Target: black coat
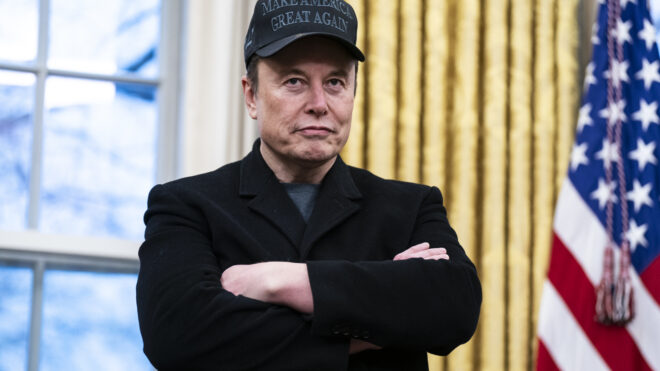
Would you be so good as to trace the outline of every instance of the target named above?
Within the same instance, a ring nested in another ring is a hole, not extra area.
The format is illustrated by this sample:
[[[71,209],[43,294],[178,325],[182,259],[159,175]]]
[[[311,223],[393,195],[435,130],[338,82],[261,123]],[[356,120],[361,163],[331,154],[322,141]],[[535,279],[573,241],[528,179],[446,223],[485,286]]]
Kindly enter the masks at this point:
[[[476,327],[481,301],[481,287],[474,267],[459,244],[455,233],[448,223],[439,190],[434,187],[381,179],[366,171],[347,166],[339,158],[323,180],[312,216],[307,224],[259,153],[258,142],[246,158],[212,172],[156,186],[151,191],[145,216],[145,240],[139,251],[141,265],[137,287],[138,312],[145,353],[154,365],[161,370],[427,370],[426,351],[443,355],[470,339]],[[306,262],[314,301],[314,315],[304,315],[291,309],[231,294],[220,286],[220,276],[224,269],[236,264],[247,264],[264,261]],[[396,254],[422,241],[447,248],[451,260],[419,260],[391,261]],[[349,338],[363,339],[384,348],[348,356]]]

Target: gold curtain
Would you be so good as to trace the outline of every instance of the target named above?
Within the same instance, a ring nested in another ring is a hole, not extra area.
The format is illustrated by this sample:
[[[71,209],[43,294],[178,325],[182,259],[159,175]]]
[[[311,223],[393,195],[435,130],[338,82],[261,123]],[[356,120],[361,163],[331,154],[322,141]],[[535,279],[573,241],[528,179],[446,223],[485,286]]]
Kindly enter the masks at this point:
[[[366,168],[383,177],[435,185],[442,190],[450,219],[464,247],[477,266],[483,287],[483,301],[479,327],[473,339],[446,358],[429,356],[431,370],[524,370],[533,368],[536,349],[535,333],[541,289],[548,263],[554,204],[567,167],[580,93],[577,55],[578,35],[577,12],[578,0],[350,0],[359,18],[358,43],[367,56],[367,62],[360,66],[357,95],[351,136],[342,154],[349,164]]]

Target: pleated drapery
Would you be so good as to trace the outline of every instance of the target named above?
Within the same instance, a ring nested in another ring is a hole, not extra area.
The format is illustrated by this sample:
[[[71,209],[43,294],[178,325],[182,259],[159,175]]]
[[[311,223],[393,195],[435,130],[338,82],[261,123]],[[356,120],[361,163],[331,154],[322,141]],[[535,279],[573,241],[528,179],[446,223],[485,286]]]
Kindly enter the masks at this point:
[[[450,219],[467,253],[477,266],[483,287],[483,302],[479,326],[475,337],[446,358],[429,356],[431,370],[524,370],[532,368],[535,355],[535,331],[542,284],[546,274],[551,238],[554,203],[568,163],[580,94],[577,47],[578,43],[577,0],[350,0],[359,18],[358,44],[368,58],[360,67],[351,136],[341,156],[350,164],[365,168],[383,177],[435,185],[442,190]]]

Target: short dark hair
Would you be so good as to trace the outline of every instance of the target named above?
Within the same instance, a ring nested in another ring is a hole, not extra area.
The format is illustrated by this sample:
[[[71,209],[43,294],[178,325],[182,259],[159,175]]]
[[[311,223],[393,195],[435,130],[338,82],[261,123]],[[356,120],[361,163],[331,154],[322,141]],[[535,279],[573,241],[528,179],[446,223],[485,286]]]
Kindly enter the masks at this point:
[[[255,95],[257,93],[258,85],[258,74],[257,65],[262,58],[255,54],[250,59],[248,62],[246,72],[246,76],[251,86]],[[355,77],[354,90],[354,94],[356,93],[357,85],[357,78],[359,62],[355,59]]]
[[[255,94],[257,93],[258,85],[258,76],[257,65],[260,61],[260,57],[255,54],[250,59],[247,65],[246,74],[247,78],[251,85],[252,89]]]

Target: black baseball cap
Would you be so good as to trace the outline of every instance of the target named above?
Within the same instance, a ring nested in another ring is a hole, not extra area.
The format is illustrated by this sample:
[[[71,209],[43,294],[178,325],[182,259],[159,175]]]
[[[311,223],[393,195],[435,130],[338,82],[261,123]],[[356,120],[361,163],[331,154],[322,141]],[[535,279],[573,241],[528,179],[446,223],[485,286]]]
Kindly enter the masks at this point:
[[[364,55],[356,45],[357,31],[357,17],[351,5],[342,0],[259,0],[255,6],[245,39],[244,56],[246,67],[254,53],[261,57],[270,57],[291,43],[302,38],[314,35],[326,36],[335,39],[345,46],[350,53],[359,61],[365,61]]]

